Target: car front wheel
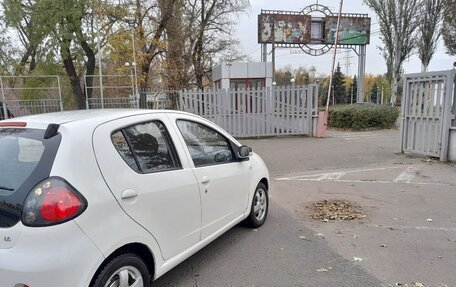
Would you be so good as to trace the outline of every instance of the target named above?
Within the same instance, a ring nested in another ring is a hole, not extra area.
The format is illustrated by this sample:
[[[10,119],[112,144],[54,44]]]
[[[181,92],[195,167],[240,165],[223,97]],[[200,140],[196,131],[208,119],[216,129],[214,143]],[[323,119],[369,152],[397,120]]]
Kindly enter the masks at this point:
[[[99,273],[92,287],[116,287],[120,286],[131,287],[150,287],[150,274],[147,267],[141,258],[133,254],[127,253],[114,258],[106,264],[104,268]]]
[[[256,188],[252,202],[250,213],[248,217],[246,218],[245,223],[252,228],[256,228],[262,226],[266,220],[268,213],[269,205],[269,201],[267,189],[263,183],[259,183]]]

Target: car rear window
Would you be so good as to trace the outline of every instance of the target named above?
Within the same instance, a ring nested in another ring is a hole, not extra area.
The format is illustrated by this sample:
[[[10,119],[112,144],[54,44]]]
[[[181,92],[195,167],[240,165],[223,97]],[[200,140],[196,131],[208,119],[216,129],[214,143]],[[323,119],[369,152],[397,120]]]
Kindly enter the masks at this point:
[[[44,139],[45,130],[29,129],[17,129],[11,128],[5,129],[1,128],[0,133],[0,227],[8,227],[14,225],[20,218],[20,213],[22,209],[22,204],[29,191],[41,180],[48,176],[50,171],[57,147],[56,141],[60,142],[60,135],[53,139]]]

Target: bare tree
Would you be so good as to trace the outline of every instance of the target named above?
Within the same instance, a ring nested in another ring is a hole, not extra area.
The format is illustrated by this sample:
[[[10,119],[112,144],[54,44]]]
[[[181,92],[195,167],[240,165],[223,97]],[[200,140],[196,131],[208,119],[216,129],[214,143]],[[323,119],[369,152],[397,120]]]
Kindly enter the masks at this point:
[[[248,0],[186,0],[185,11],[186,20],[188,31],[188,41],[189,51],[194,73],[195,81],[198,88],[203,89],[205,85],[204,79],[207,78],[216,57],[235,60],[239,53],[235,53],[234,51],[238,42],[233,38],[234,31],[235,17],[249,6]]]
[[[419,23],[418,18],[422,4],[420,0],[364,0],[365,3],[377,14],[380,26],[381,37],[384,43],[383,54],[387,64],[388,72],[388,77],[391,84],[391,103],[393,106],[396,102],[398,90],[398,84],[402,76],[402,69],[404,61],[412,54],[417,42],[416,33]]]
[[[183,17],[184,0],[177,0],[176,3],[172,19],[166,24],[166,41],[167,45],[166,52],[166,58],[164,61],[164,73],[161,75],[165,78],[166,88],[169,90],[178,90],[186,88],[189,81],[188,74],[190,62],[186,54],[186,47],[185,42],[187,37],[186,33],[188,30],[184,28],[185,25]]]
[[[423,6],[421,10],[421,17],[419,25],[418,51],[419,57],[422,63],[422,72],[427,72],[429,64],[432,58],[436,51],[437,46],[441,33],[440,25],[442,21],[443,17],[443,13],[445,6],[446,0],[423,0]]]

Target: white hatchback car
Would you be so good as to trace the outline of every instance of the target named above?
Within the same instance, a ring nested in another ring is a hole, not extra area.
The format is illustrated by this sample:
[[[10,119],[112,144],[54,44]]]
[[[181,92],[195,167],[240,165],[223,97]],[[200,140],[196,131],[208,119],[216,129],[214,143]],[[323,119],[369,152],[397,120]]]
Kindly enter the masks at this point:
[[[186,113],[171,111],[123,110],[99,110],[95,111],[78,111],[32,116],[0,121],[0,287],[79,287],[150,286],[151,280],[159,277],[243,220],[252,227],[259,227],[265,222],[268,210],[269,173],[262,159],[223,130],[205,119]]]

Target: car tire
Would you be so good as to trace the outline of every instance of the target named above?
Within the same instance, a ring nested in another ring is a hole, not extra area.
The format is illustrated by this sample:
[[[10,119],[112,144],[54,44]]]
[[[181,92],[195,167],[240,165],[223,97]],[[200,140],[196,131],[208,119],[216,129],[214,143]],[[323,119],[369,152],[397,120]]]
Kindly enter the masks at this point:
[[[253,228],[257,228],[263,225],[266,220],[268,214],[269,206],[269,201],[267,188],[264,184],[260,182],[257,186],[255,190],[253,198],[249,216],[245,219],[244,223],[248,226]]]
[[[92,287],[128,286],[137,286],[150,287],[151,276],[147,267],[143,260],[135,254],[125,253],[114,258],[107,263],[97,276]],[[127,285],[120,284],[122,280],[127,280]]]

